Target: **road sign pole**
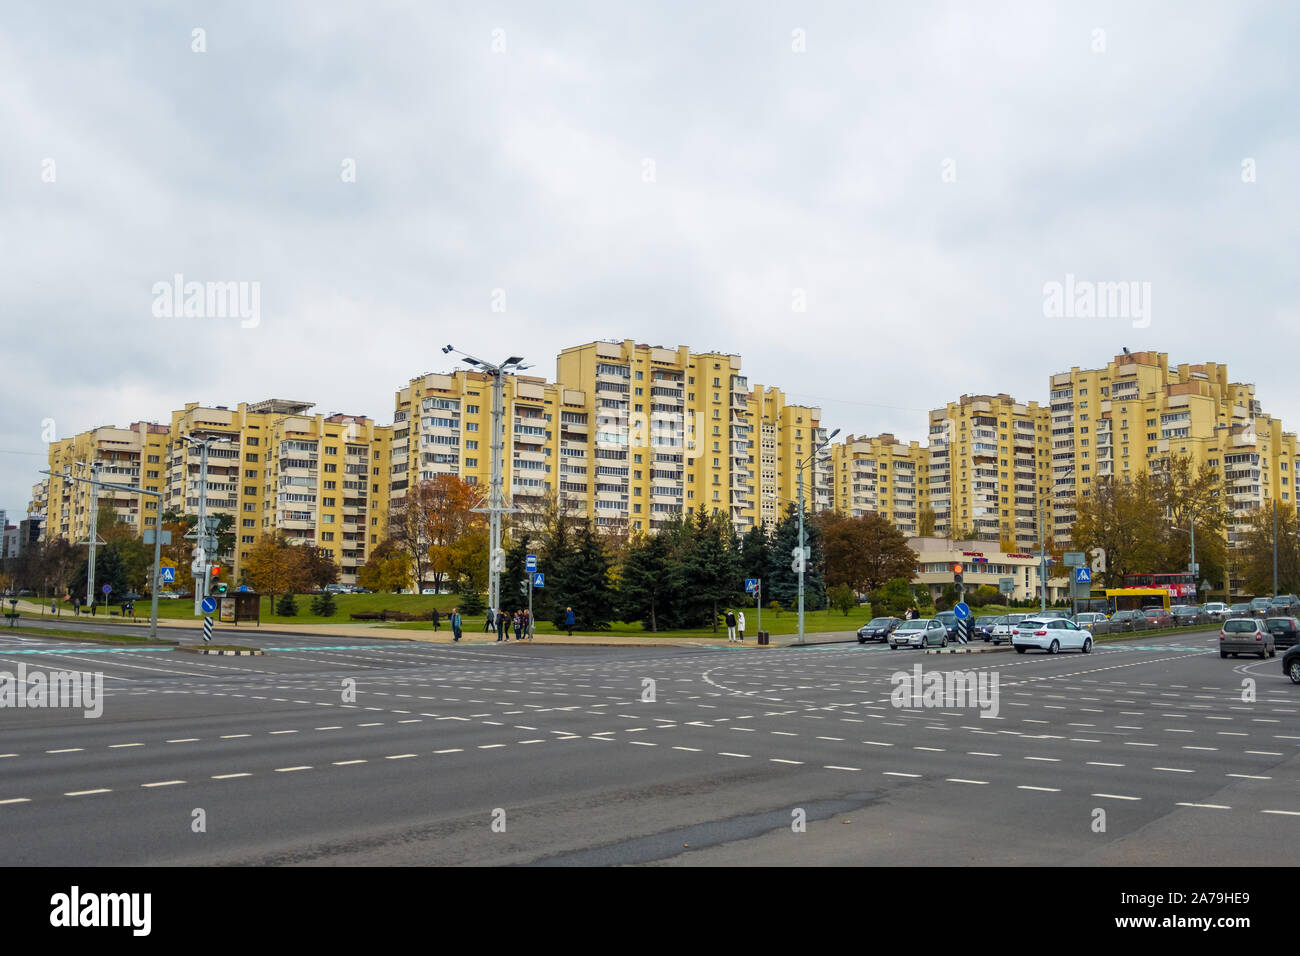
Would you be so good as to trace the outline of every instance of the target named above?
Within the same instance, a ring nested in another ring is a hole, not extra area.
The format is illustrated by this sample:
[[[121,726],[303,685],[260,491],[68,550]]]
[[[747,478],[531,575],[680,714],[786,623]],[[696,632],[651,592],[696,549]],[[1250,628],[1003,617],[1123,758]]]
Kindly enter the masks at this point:
[[[162,534],[161,521],[161,496],[158,502],[158,510],[155,517],[154,548],[154,563],[152,579],[151,600],[150,638],[155,640],[157,636],[158,598],[160,572],[160,554]]]
[[[759,578],[756,592],[757,614],[757,630],[762,631],[762,579]]]

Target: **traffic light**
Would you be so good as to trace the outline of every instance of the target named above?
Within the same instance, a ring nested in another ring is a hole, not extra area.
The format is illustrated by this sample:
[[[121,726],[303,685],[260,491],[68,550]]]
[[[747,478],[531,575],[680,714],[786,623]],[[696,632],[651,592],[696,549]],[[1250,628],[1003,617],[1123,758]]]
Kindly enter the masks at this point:
[[[954,584],[958,586],[962,585],[963,581],[963,576],[962,571],[964,567],[960,564],[954,563],[952,566],[952,570],[954,574]]]
[[[220,566],[214,565],[210,570],[210,584],[209,591],[214,590],[219,594],[224,594],[226,589],[225,583],[218,580],[221,570]]]

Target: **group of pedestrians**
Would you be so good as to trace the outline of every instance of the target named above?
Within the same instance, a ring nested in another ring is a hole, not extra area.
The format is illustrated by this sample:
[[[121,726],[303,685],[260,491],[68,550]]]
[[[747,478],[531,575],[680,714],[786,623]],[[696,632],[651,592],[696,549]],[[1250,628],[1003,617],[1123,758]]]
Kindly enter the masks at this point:
[[[728,642],[733,643],[743,644],[745,627],[746,625],[744,611],[728,609],[725,615],[725,620],[728,633]]]
[[[490,608],[486,611],[484,633],[490,633],[495,629],[497,636],[497,642],[509,642],[509,633],[513,629],[516,641],[532,640],[534,633],[534,620],[527,609],[516,610],[512,615],[501,609],[495,611]]]

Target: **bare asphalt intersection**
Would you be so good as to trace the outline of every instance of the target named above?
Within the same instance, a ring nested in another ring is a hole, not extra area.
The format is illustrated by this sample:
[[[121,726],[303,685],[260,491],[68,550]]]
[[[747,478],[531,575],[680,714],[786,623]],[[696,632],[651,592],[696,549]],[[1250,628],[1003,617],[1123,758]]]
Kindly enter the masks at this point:
[[[851,644],[796,649],[552,647],[479,643],[456,647],[389,640],[241,634],[239,640],[268,648],[265,657],[217,657],[0,636],[0,670],[98,670],[105,675],[104,714],[95,720],[68,709],[0,709],[0,862],[9,865],[190,864],[967,864],[1294,865],[1300,857],[1300,690],[1285,678],[1276,660],[1219,660],[1212,630],[1102,645],[1091,655],[931,655]],[[1001,692],[999,717],[981,717],[976,709],[894,707],[889,676],[919,663],[927,670],[996,670]],[[1245,678],[1255,680],[1255,701],[1242,700]],[[796,814],[807,816],[806,833],[791,829]]]

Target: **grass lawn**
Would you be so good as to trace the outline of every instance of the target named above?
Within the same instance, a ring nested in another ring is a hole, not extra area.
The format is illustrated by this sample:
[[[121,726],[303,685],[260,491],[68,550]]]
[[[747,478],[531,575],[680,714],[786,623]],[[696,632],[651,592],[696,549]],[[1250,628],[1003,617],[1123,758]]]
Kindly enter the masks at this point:
[[[19,634],[44,637],[68,638],[77,640],[113,644],[145,644],[156,643],[162,646],[172,647],[172,642],[150,642],[146,636],[134,635],[107,634],[96,631],[92,632],[57,629],[38,628],[18,626],[14,628],[5,627],[0,632],[0,637],[4,634]]]
[[[458,601],[458,595],[334,594],[337,611],[333,617],[320,617],[311,614],[311,602],[316,595],[295,595],[299,613],[291,618],[272,614],[272,600],[264,595],[260,600],[261,622],[266,623],[289,624],[352,624],[349,614],[387,610],[415,613],[426,613],[435,606],[444,617]],[[193,615],[193,598],[181,599],[161,599],[158,603],[159,620],[193,620],[200,616]],[[146,598],[135,602],[134,623],[148,625],[150,614],[150,603]],[[102,607],[92,620],[124,621],[123,617],[108,615]],[[65,606],[63,616],[71,614]],[[48,617],[48,603],[44,607]]]

